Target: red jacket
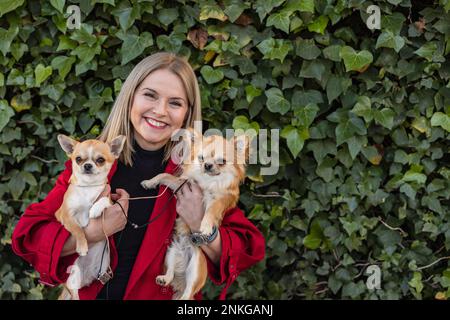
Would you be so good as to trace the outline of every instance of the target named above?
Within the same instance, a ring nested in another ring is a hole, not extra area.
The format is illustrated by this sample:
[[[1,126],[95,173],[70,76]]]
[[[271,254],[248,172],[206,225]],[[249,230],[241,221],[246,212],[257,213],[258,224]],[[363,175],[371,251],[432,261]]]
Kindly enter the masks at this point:
[[[76,254],[60,257],[63,246],[70,234],[56,219],[54,214],[61,205],[72,173],[72,167],[70,160],[65,163],[66,168],[59,176],[54,187],[42,202],[31,204],[25,211],[14,230],[12,237],[12,250],[33,266],[40,274],[40,283],[52,286],[60,284],[66,281],[68,277],[67,268],[73,264],[78,255]],[[211,280],[217,285],[225,284],[218,299],[225,299],[227,289],[241,272],[264,258],[265,250],[265,240],[260,231],[247,219],[239,208],[235,207],[227,211],[219,229],[222,243],[222,255],[220,261],[220,267],[216,267],[207,257],[208,269],[208,274]],[[166,251],[172,240],[172,233],[176,215],[176,199],[173,197],[164,214],[164,218],[156,220],[148,226],[125,291],[124,299],[171,299],[173,292],[170,287],[166,288],[160,286],[155,283],[156,276],[162,274]],[[103,286],[98,280],[90,285],[79,290],[80,299],[95,299]],[[156,199],[154,207],[155,214],[159,214],[172,193],[169,188],[162,196]],[[112,235],[109,239],[111,250],[111,266],[114,271],[117,264],[117,252]],[[164,172],[173,173],[177,167],[170,159]],[[117,161],[113,166],[108,176],[109,182],[116,171]],[[164,187],[160,185],[159,194],[163,191]],[[195,297],[201,300],[201,292]]]

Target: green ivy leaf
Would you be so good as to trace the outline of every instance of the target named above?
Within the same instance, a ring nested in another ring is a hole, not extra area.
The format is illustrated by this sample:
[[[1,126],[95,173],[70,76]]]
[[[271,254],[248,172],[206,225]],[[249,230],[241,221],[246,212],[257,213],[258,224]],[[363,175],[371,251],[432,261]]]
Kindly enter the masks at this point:
[[[217,19],[218,20],[222,21],[226,21],[227,17],[223,11],[218,5],[214,4],[205,4],[207,5],[202,5],[200,9],[200,13],[199,20]]]
[[[8,124],[9,120],[14,116],[14,110],[9,106],[7,101],[3,99],[1,100],[0,101],[0,132],[2,131],[4,127]]]
[[[215,69],[208,65],[206,65],[201,68],[200,72],[203,77],[208,84],[213,84],[219,82],[224,78],[224,74],[221,70]]]
[[[369,97],[365,96],[359,96],[357,99],[357,103],[356,103],[351,111],[353,113],[359,116],[364,118],[365,122],[368,123],[372,121],[374,116],[371,107],[371,101]]]
[[[36,86],[39,87],[41,83],[45,81],[52,73],[52,67],[50,66],[45,67],[43,64],[38,64],[35,69],[34,74],[35,72]]]
[[[365,135],[367,132],[366,126],[365,128],[364,123],[361,119],[353,117],[349,117],[341,122],[337,125],[335,130],[336,138],[336,142],[338,146],[345,142],[354,136],[354,134]]]
[[[324,34],[324,32],[328,24],[329,20],[330,19],[326,16],[324,16],[322,15],[313,21],[312,23],[308,24],[308,29],[310,32],[314,32],[322,34]]]
[[[384,31],[391,31],[394,35],[398,35],[400,32],[406,19],[404,15],[402,13],[398,12],[394,12],[393,14],[384,14],[384,12],[381,16],[381,29]]]
[[[307,12],[314,13],[314,0],[301,0],[303,1],[299,1],[299,11],[303,12]]]
[[[153,38],[151,33],[147,32],[142,32],[139,36],[134,34],[127,34],[122,38],[123,42],[121,49],[121,66],[126,64],[143,53],[146,48],[153,45]]]
[[[58,72],[62,79],[64,79],[70,71],[73,64],[76,60],[76,58],[74,57],[58,56],[53,59],[51,63],[51,67],[54,69],[58,70]]]
[[[260,127],[258,123],[255,121],[251,121],[253,122],[249,123],[249,119],[245,116],[241,115],[240,116],[236,116],[233,121],[232,126],[235,130],[241,129],[245,131],[251,129],[256,130],[254,131],[259,132]]]
[[[174,22],[178,17],[178,9],[176,8],[164,8],[166,9],[161,9],[158,13],[158,18],[161,23],[165,26],[168,26]]]
[[[2,28],[0,28],[0,50],[2,53],[5,57],[7,53],[10,52],[11,44],[19,32],[19,27],[15,26],[8,29],[6,30]]]
[[[319,110],[319,108],[316,104],[312,103],[308,103],[305,107],[297,107],[299,106],[294,107],[294,115],[297,121],[298,125],[308,129],[311,124],[312,124]]]
[[[250,104],[254,99],[262,94],[262,90],[258,88],[257,88],[250,84],[245,87],[246,97],[247,102]]]
[[[295,159],[303,148],[305,140],[309,139],[309,133],[307,128],[299,129],[293,126],[289,125],[285,127],[284,127],[280,135],[287,140],[287,143],[288,147],[292,154]]]
[[[388,129],[392,129],[393,125],[393,121],[396,114],[395,113],[392,109],[388,108],[384,108],[381,110],[374,110],[374,117],[376,122]]]
[[[353,48],[348,46],[341,47],[340,54],[341,57],[344,61],[345,67],[347,72],[350,71],[360,71],[370,64],[373,60],[373,56],[369,51],[365,50],[359,51],[361,52],[356,52]]]
[[[264,40],[256,46],[264,56],[264,59],[271,59],[269,60],[279,59],[282,63],[286,56],[293,48],[292,44],[287,40],[269,38],[269,39]]]
[[[342,86],[342,78],[339,77],[335,75],[332,75],[328,81],[326,86],[326,90],[328,101],[331,104],[333,100],[335,100],[342,93],[344,89]]]
[[[284,11],[280,11],[282,12],[275,13],[269,16],[267,20],[266,25],[268,27],[273,26],[285,32],[285,33],[289,33],[290,19],[290,17],[291,13]]]
[[[423,283],[422,282],[422,274],[419,272],[414,272],[413,278],[408,282],[409,286],[415,289],[416,293],[420,294],[422,291],[424,287]]]
[[[226,4],[226,6],[224,10],[224,12],[232,23],[236,21],[241,15],[245,9],[249,8],[249,5],[241,1],[237,0],[231,0],[231,3]]]
[[[320,54],[321,52],[319,48],[315,45],[315,43],[314,39],[300,39],[296,41],[296,54],[302,58],[305,59],[309,60],[313,60],[317,58]]]
[[[405,42],[404,38],[398,35],[394,35],[391,31],[386,31],[382,33],[381,33],[377,41],[375,49],[376,48],[385,47],[394,49],[397,53],[402,49],[405,43]]]
[[[6,13],[10,12],[23,5],[24,1],[25,0],[3,0],[1,1],[0,2],[0,17],[1,17]]]
[[[450,132],[450,117],[447,115],[441,112],[438,112],[434,113],[431,119],[431,125],[434,126],[439,126],[441,127],[448,132]]]
[[[433,56],[435,52],[437,49],[437,44],[434,42],[427,42],[417,50],[413,52],[416,54],[424,58],[428,61],[430,62],[433,60]]]
[[[265,93],[267,97],[267,105],[269,110],[274,113],[278,113],[285,114],[289,111],[291,107],[289,101],[285,99],[281,90],[277,88],[269,88]]]
[[[317,221],[314,221],[311,226],[311,230],[309,234],[303,239],[303,244],[304,244],[306,248],[313,250],[319,248],[322,242],[323,237],[323,233],[322,229]]]
[[[65,13],[63,11],[65,4],[65,0],[50,0],[50,4],[61,13]]]

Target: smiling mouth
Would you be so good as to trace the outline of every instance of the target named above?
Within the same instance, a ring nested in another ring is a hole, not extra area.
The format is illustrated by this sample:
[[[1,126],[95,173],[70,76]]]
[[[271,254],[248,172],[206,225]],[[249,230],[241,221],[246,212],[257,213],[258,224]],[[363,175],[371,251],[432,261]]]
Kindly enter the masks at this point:
[[[146,117],[144,117],[144,118],[147,123],[148,124],[153,127],[160,128],[164,128],[169,125],[168,124],[164,122],[158,121],[154,119]]]

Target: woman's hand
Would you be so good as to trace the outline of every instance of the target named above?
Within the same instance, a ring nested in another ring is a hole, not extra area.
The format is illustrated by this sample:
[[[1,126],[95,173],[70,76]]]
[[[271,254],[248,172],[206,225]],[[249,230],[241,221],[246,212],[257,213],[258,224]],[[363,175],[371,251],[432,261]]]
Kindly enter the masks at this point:
[[[105,233],[108,237],[124,229],[126,225],[127,220],[121,208],[118,204],[116,204],[106,209],[103,213],[104,217],[100,216],[99,218],[91,219],[88,225],[85,229],[85,232],[88,243],[94,243],[105,239]],[[129,195],[124,189],[116,189],[117,194],[111,194],[111,200],[119,202],[124,210],[126,215],[128,215]],[[109,195],[110,189],[109,184],[100,197]]]
[[[105,239],[105,232],[108,237],[113,234],[124,229],[126,225],[127,221],[119,205],[116,204],[108,208],[103,211],[104,219],[101,215],[100,218],[90,219],[88,224],[84,230],[89,245],[93,244]],[[117,194],[110,194],[110,186],[107,185],[99,198],[106,196],[111,196],[111,199],[119,201],[123,208],[126,214],[128,214],[128,201],[129,195],[124,189],[116,189]],[[75,253],[76,243],[75,238],[72,234],[66,241],[62,250],[61,255],[63,257]]]
[[[203,200],[203,194],[201,189],[196,183],[192,182],[186,182],[180,190],[175,195],[177,199],[176,206],[176,210],[179,215],[183,220],[190,228],[191,232],[199,232],[202,219],[203,219],[204,214],[202,198]]]

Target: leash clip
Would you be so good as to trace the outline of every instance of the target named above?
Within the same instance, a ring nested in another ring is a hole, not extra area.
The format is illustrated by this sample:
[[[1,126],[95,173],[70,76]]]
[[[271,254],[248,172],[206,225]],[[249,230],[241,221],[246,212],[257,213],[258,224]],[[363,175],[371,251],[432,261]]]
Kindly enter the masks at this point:
[[[102,274],[98,276],[97,280],[98,280],[104,285],[113,278],[113,275],[111,271],[109,270],[108,270]]]

